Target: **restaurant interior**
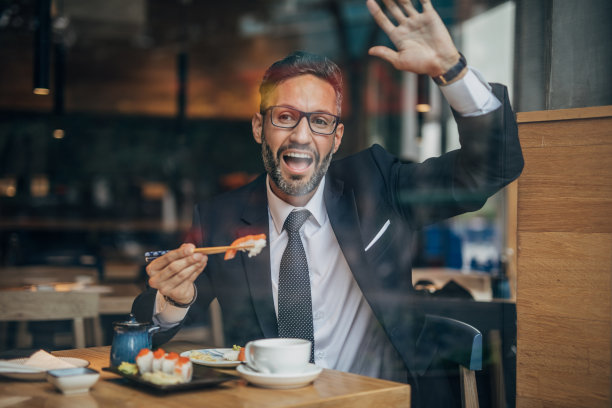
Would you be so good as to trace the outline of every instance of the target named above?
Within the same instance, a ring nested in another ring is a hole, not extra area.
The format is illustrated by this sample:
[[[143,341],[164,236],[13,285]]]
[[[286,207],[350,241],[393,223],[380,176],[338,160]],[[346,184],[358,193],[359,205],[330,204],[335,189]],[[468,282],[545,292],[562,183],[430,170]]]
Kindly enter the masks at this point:
[[[377,143],[405,161],[422,161],[460,146],[450,107],[429,77],[396,71],[390,64],[368,55],[370,46],[392,44],[370,17],[364,0],[239,0],[224,2],[189,0],[0,0],[0,359],[24,357],[39,349],[56,351],[112,344],[114,322],[127,320],[134,297],[146,287],[145,252],[178,247],[188,233],[195,203],[246,184],[263,171],[260,148],[251,137],[251,116],[259,107],[258,85],[267,66],[296,49],[327,55],[343,70],[345,93],[342,118],[346,135],[336,157],[341,158]],[[469,64],[480,70],[488,81],[507,84],[517,118],[526,166],[521,178],[490,198],[482,209],[424,228],[413,248],[413,285],[435,312],[475,326],[482,334],[482,369],[475,374],[480,407],[609,407],[612,400],[611,356],[612,352],[612,89],[609,85],[612,29],[607,20],[612,10],[609,1],[567,2],[560,0],[433,0],[434,5]],[[183,328],[174,340],[225,348],[220,308],[215,303],[199,323]]]

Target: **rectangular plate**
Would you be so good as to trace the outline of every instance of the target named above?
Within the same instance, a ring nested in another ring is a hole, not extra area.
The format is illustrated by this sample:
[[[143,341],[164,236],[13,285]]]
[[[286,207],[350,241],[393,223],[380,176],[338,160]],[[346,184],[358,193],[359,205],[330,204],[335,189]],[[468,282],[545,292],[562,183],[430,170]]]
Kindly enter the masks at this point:
[[[213,369],[205,367],[194,367],[194,370],[192,379],[189,383],[184,383],[168,385],[158,385],[145,380],[139,375],[135,375],[125,374],[121,372],[115,367],[105,367],[102,369],[119,375],[125,379],[129,380],[129,383],[140,386],[149,390],[162,393],[194,389],[196,388],[211,387],[230,380],[234,380],[241,377],[219,372]]]

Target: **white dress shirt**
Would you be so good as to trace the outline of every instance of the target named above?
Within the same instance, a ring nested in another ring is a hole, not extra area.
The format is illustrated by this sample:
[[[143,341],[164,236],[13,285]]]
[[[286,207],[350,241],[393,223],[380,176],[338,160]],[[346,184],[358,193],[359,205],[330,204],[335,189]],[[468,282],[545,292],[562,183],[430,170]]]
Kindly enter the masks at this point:
[[[270,225],[269,234],[272,290],[275,309],[278,317],[278,287],[281,257],[288,243],[288,233],[282,229],[286,218],[294,209],[308,209],[311,215],[299,230],[308,263],[311,288],[314,336],[315,343],[314,354],[314,362],[318,366],[372,376],[389,378],[383,372],[388,363],[384,356],[393,350],[355,280],[337,241],[329,220],[323,197],[325,182],[324,177],[313,196],[305,207],[296,208],[280,199],[273,193],[267,180],[267,193]],[[392,379],[407,380],[403,369]],[[393,354],[392,360],[399,361],[399,357]]]
[[[317,366],[382,378],[405,381],[407,377],[400,359],[381,327],[356,282],[332,230],[323,198],[325,179],[324,177],[314,195],[304,208],[309,210],[312,214],[300,229],[300,233],[308,261],[311,284],[315,353],[314,359]],[[462,79],[440,88],[449,103],[456,111],[465,116],[474,116],[488,113],[502,105],[491,92],[491,88],[477,71],[471,68]],[[277,197],[270,188],[268,179],[267,186],[271,275],[274,305],[278,316],[278,283],[281,257],[288,240],[287,233],[281,229],[287,216],[296,208]],[[172,327],[182,320],[187,312],[186,308],[178,308],[166,303],[159,293],[156,298],[154,321],[164,328]]]

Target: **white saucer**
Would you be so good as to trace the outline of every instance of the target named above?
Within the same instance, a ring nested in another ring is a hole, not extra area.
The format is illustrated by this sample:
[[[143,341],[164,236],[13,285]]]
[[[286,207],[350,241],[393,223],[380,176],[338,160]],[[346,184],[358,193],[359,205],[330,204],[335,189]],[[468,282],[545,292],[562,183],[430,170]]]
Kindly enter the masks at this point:
[[[260,387],[276,389],[287,389],[303,387],[315,380],[322,371],[322,368],[310,363],[302,373],[290,374],[265,374],[253,370],[246,365],[239,365],[237,368],[237,372],[244,378],[251,383]]]

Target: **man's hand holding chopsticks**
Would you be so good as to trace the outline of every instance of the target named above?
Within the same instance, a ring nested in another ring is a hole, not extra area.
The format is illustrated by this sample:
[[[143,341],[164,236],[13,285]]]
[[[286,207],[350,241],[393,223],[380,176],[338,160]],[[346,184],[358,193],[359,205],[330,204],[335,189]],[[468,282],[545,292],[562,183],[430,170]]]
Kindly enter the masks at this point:
[[[184,244],[177,249],[168,252],[162,256],[154,260],[147,265],[146,270],[149,277],[149,286],[158,290],[160,294],[170,298],[178,303],[187,304],[191,302],[195,295],[193,283],[207,265],[208,256],[203,254],[194,252],[195,246],[192,244]]]

